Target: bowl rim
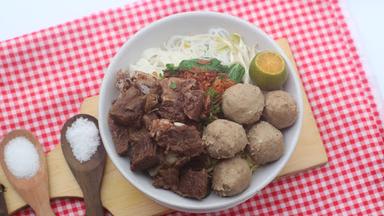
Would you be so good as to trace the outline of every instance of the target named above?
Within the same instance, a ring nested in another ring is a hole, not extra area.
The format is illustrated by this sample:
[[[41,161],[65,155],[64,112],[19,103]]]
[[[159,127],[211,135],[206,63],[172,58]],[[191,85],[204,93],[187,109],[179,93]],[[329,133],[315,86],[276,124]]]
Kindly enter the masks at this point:
[[[303,101],[304,99],[301,90],[301,82],[292,63],[288,58],[284,51],[280,48],[274,40],[257,26],[242,19],[231,15],[217,12],[203,11],[194,11],[192,12],[186,12],[170,15],[153,22],[136,32],[131,38],[129,38],[111,59],[104,76],[100,90],[100,97],[98,106],[98,110],[102,110],[104,96],[108,90],[106,88],[106,78],[108,75],[113,73],[112,68],[116,61],[124,57],[123,53],[129,46],[137,41],[153,27],[159,24],[168,22],[174,19],[179,19],[187,16],[191,17],[200,16],[211,16],[229,20],[234,22],[238,22],[250,28],[251,28],[271,43],[274,47],[283,57],[286,63],[287,68],[291,71],[288,75],[293,77],[293,82],[296,87],[297,104],[298,112],[296,123],[297,124],[297,129],[294,133],[292,142],[293,146],[290,150],[285,152],[289,156],[281,159],[280,160],[286,159],[277,168],[273,170],[263,183],[254,188],[252,192],[247,195],[243,193],[229,199],[223,198],[223,201],[216,203],[205,204],[203,199],[199,205],[187,206],[161,199],[161,197],[150,193],[146,188],[141,187],[141,184],[133,180],[121,167],[117,166],[117,159],[113,157],[109,157],[114,165],[117,169],[130,183],[147,196],[156,202],[169,208],[185,211],[194,212],[208,212],[221,210],[229,208],[248,200],[272,181],[273,181],[290,159],[296,147],[302,127],[303,117]],[[111,149],[107,146],[105,137],[103,124],[108,124],[103,120],[103,115],[100,111],[98,114],[100,133],[103,143],[108,154],[108,157],[111,153]]]

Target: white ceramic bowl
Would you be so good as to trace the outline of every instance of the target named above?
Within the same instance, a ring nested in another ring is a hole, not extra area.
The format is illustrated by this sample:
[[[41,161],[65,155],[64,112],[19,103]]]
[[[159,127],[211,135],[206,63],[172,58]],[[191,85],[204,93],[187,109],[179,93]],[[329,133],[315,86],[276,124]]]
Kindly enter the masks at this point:
[[[294,71],[292,64],[288,61],[286,56],[283,52],[273,40],[256,26],[238,18],[224,14],[209,12],[190,12],[170,16],[153,23],[142,29],[126,42],[114,57],[111,62],[105,75],[101,88],[99,106],[99,126],[102,139],[106,150],[113,163],[126,179],[138,189],[155,201],[167,207],[178,210],[190,212],[202,212],[217,211],[234,206],[252,197],[274,179],[287,162],[295,148],[297,142],[301,127],[303,115],[302,96],[300,90],[300,82]],[[258,44],[259,49],[273,50],[281,54],[286,59],[289,77],[284,89],[290,93],[296,99],[299,111],[297,120],[295,124],[289,128],[283,131],[284,135],[285,149],[284,155],[277,161],[268,165],[259,168],[253,175],[249,188],[242,193],[236,196],[225,198],[219,197],[215,193],[211,193],[207,198],[199,201],[182,197],[170,191],[166,190],[158,189],[152,186],[152,182],[150,178],[141,174],[131,172],[128,158],[121,157],[116,153],[107,122],[108,114],[111,104],[118,93],[114,86],[116,78],[116,73],[119,69],[126,68],[132,63],[136,62],[144,49],[152,47],[159,47],[173,35],[192,35],[202,33],[207,33],[209,29],[214,27],[221,27],[226,29],[230,32],[234,32],[239,33],[247,44]]]

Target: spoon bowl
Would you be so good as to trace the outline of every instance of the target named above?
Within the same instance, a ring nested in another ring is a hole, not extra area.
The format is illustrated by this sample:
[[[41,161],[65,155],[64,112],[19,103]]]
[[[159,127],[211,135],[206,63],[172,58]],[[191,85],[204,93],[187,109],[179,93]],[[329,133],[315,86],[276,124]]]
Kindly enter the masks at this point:
[[[106,153],[103,145],[101,140],[96,152],[91,157],[88,161],[82,162],[82,163],[76,159],[72,151],[70,144],[66,138],[66,133],[68,128],[79,118],[84,118],[89,120],[93,122],[98,129],[98,120],[90,115],[84,114],[80,114],[74,116],[67,121],[64,125],[61,131],[61,140],[62,150],[65,158],[69,166],[83,193],[85,203],[86,207],[86,215],[93,216],[100,216],[104,215],[104,209],[103,209],[100,197],[100,191],[102,179],[106,161]]]
[[[0,147],[0,162],[4,172],[8,180],[24,201],[30,205],[37,215],[55,215],[52,210],[50,206],[48,177],[46,159],[44,153],[40,144],[33,134],[27,130],[19,129],[20,130],[15,130],[7,134],[2,141]],[[36,174],[29,178],[18,178],[11,173],[6,164],[4,158],[4,152],[5,146],[8,142],[17,137],[24,137],[30,141],[35,147],[38,153],[39,157],[39,168]]]

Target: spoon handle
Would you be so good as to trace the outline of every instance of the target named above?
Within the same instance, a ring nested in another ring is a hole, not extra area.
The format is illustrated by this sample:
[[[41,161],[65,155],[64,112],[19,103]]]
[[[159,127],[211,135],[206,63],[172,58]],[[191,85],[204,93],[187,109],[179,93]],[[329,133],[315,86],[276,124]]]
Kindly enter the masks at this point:
[[[5,187],[1,184],[0,185],[0,215],[3,216],[8,216],[8,211],[4,196],[5,191]]]
[[[52,210],[49,202],[42,202],[37,206],[33,207],[32,205],[32,207],[34,210],[37,216],[55,216],[54,212]]]
[[[96,190],[94,191],[96,192],[91,195],[85,195],[84,193],[84,200],[86,208],[86,215],[89,216],[104,216],[104,210],[101,201],[100,196],[100,192]]]

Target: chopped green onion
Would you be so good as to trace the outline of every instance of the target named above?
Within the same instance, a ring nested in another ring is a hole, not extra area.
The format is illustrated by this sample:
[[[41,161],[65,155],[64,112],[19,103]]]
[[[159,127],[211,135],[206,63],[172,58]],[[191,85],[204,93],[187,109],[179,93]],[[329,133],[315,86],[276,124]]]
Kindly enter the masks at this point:
[[[177,87],[176,83],[172,81],[169,85],[170,88],[172,89],[176,89]]]

